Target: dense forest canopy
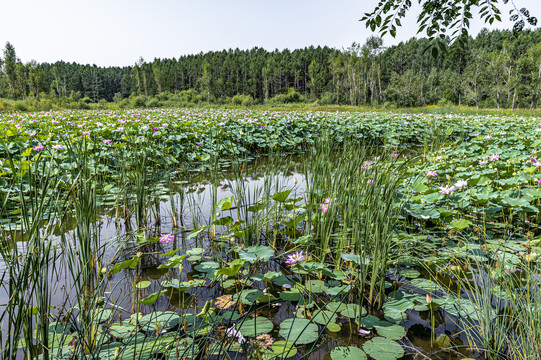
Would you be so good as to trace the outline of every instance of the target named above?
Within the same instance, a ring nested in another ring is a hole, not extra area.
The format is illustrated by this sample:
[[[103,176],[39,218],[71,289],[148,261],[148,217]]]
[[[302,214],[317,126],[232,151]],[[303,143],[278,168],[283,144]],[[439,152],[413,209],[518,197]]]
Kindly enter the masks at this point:
[[[537,108],[541,82],[541,29],[518,31],[483,30],[474,38],[468,37],[459,51],[451,44],[435,58],[426,50],[430,42],[427,38],[413,39],[390,47],[385,47],[381,37],[370,37],[363,45],[354,43],[349,48],[340,50],[327,47],[310,47],[295,50],[271,51],[256,47],[250,50],[235,49],[181,56],[177,59],[155,59],[150,62],[140,58],[132,67],[102,67],[59,61],[53,64],[32,62],[24,63],[17,57],[13,44],[7,43],[0,58],[0,97],[11,99],[30,99],[83,105],[92,102],[116,102],[123,106],[160,106],[161,102],[174,99],[183,105],[205,103],[250,105],[262,103],[315,102],[322,104],[339,104],[371,106],[392,105],[401,107],[437,104],[450,104],[504,108]]]

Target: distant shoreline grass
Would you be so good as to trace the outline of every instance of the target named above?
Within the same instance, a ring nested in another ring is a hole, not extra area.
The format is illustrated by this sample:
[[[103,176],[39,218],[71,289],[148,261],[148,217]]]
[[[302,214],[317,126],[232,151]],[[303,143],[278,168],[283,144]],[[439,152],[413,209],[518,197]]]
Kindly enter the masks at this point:
[[[415,114],[419,113],[430,114],[443,114],[488,115],[541,117],[541,109],[530,110],[528,109],[516,109],[476,108],[471,106],[457,105],[444,106],[434,105],[429,105],[422,107],[411,107],[379,106],[373,107],[342,105],[323,105],[316,103],[264,104],[247,106],[228,104],[206,104],[202,103],[194,104],[174,104],[169,102],[163,106],[153,107],[155,108],[188,108],[219,109],[246,109],[276,111],[316,111],[339,112],[389,112],[408,113]],[[39,101],[33,98],[29,98],[24,100],[13,100],[0,98],[0,113],[21,112],[50,111],[73,110],[79,109],[84,110],[114,110],[147,109],[152,107],[125,106],[121,106],[117,103],[113,102],[85,103],[83,107],[78,103],[74,102],[70,103],[54,102],[48,99]]]

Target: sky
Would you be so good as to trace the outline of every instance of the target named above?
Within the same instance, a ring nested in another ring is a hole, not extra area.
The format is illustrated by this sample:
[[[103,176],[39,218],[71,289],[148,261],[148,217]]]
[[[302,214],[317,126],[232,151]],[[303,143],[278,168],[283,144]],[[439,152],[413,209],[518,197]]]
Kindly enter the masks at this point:
[[[177,58],[182,55],[233,48],[246,49],[261,47],[270,50],[287,48],[291,50],[312,45],[345,48],[356,42],[363,44],[371,33],[359,19],[374,8],[379,0],[172,0],[6,0],[2,7],[2,18],[0,22],[0,48],[8,41],[14,45],[18,56],[22,61],[54,62],[59,60],[102,66],[123,66],[132,65],[142,56],[147,62],[156,58]],[[406,16],[394,39],[389,34],[384,39],[384,46],[390,46],[408,40],[417,34],[416,17],[419,11],[419,5]],[[541,0],[514,0],[518,8],[525,7],[541,21]],[[505,20],[491,28],[510,29],[512,24],[506,15],[511,8],[499,2]],[[486,25],[480,20],[471,25],[471,33],[476,34]]]

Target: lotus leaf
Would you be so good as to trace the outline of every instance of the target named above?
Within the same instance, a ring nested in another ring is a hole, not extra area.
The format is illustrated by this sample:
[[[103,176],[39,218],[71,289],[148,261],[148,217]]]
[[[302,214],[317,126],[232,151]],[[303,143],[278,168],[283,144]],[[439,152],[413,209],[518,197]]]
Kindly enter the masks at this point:
[[[366,360],[367,357],[364,351],[357,347],[351,346],[341,346],[335,348],[331,351],[330,356],[332,360]]]
[[[272,322],[268,319],[264,317],[258,316],[254,318],[245,319],[241,321],[236,325],[236,329],[245,337],[254,337],[258,335],[268,333],[272,331],[274,326]]]
[[[315,341],[319,338],[318,329],[318,325],[311,323],[309,319],[295,318],[291,318],[283,321],[280,325],[280,335],[288,341],[293,343],[297,345],[309,344]]]
[[[382,337],[376,337],[371,340],[367,342],[363,345],[363,350],[371,357],[376,360],[393,360],[401,358],[404,354],[404,349],[399,344],[392,340]]]

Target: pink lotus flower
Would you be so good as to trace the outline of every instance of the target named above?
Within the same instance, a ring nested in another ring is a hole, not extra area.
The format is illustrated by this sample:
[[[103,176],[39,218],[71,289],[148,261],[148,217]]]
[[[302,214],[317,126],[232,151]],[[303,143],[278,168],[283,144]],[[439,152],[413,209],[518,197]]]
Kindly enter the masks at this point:
[[[89,133],[91,132],[86,131],[82,132],[82,134],[83,136],[87,136],[91,134]]]
[[[500,159],[501,157],[500,155],[496,154],[492,154],[492,156],[491,154],[489,158],[490,160],[491,161],[496,161]]]
[[[38,152],[43,150],[44,148],[44,146],[40,145],[36,146],[35,147],[34,145],[33,150]]]
[[[373,179],[369,179],[368,182],[368,184],[373,184],[374,180]]]
[[[359,335],[363,336],[367,336],[371,333],[369,332],[371,331],[363,329],[359,329],[358,332]]]
[[[303,251],[299,251],[301,252],[297,252],[294,254],[288,255],[288,257],[286,261],[285,262],[290,265],[294,265],[298,262],[306,260],[306,258],[303,254]]]
[[[328,207],[329,205],[325,203],[321,205],[321,209],[323,213],[327,213],[328,211]]]
[[[486,165],[488,162],[484,160],[480,160],[479,163],[479,165]]]
[[[57,144],[58,145],[53,145],[53,147],[52,145],[53,149],[58,150],[62,150],[63,148],[62,146]]]
[[[159,237],[159,242],[166,243],[172,242],[173,240],[173,234],[161,234],[160,239]]]
[[[540,179],[536,181],[539,183],[537,184],[541,185],[541,179]]]
[[[442,194],[450,194],[455,191],[455,187],[454,186],[448,187],[450,186],[444,186],[446,187],[441,186],[443,187],[440,187],[440,191],[438,191]]]
[[[475,134],[472,136],[477,137],[481,134]]]
[[[112,142],[112,140],[111,139],[107,139],[102,142],[105,144],[111,144]]]
[[[467,186],[468,185],[467,181],[463,180],[460,180],[458,181],[454,184],[455,189],[456,188],[462,188]]]
[[[484,138],[487,140],[489,140],[493,137],[489,135],[488,135]]]
[[[435,177],[437,176],[437,172],[435,171],[427,171],[426,176],[429,177]]]
[[[399,154],[393,154],[392,157],[395,158],[399,157]]]

